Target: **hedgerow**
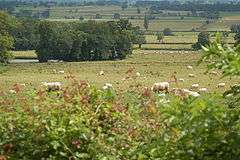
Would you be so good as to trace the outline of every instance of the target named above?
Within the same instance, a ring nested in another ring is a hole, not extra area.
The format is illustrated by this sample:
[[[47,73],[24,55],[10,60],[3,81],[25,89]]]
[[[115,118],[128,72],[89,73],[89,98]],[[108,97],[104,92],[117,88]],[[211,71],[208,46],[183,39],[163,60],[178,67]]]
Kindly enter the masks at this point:
[[[87,82],[73,80],[71,85],[60,91],[52,92],[48,92],[42,89],[34,90],[23,89],[16,84],[14,90],[18,93],[12,94],[1,93],[0,104],[0,154],[5,157],[11,159],[217,159],[238,159],[240,152],[240,143],[239,108],[231,109],[224,103],[226,101],[221,95],[215,95],[203,96],[200,98],[190,98],[184,99],[170,95],[166,97],[161,97],[146,89],[137,89],[125,92],[120,94],[112,89],[105,90],[99,89],[93,86],[89,86]]]
[[[235,85],[223,95],[219,94],[210,94],[202,95],[198,98],[177,96],[170,94],[157,94],[137,83],[125,91],[117,91],[112,88],[100,89],[85,81],[81,81],[74,79],[72,75],[68,75],[70,84],[62,89],[57,91],[48,91],[43,88],[33,89],[23,88],[22,85],[16,84],[13,86],[11,92],[6,92],[0,91],[0,159],[11,159],[15,160],[22,159],[42,159],[52,160],[56,159],[97,160],[147,160],[151,159],[156,160],[230,160],[238,160],[240,156],[240,123],[239,86]],[[222,47],[219,44],[215,43],[204,49],[206,53],[202,60],[208,62],[209,64],[209,69],[218,69],[222,70],[224,76],[238,76],[239,70],[239,49],[230,50]],[[210,63],[209,60],[217,63]]]

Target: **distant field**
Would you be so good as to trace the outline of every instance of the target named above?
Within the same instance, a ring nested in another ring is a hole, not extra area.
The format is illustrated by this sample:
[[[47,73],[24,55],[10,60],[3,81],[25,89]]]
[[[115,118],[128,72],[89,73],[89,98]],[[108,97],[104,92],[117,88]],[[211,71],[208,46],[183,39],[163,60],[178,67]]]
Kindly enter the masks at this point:
[[[37,58],[37,56],[35,52],[33,51],[12,51],[13,54],[15,59],[33,59]]]
[[[61,19],[67,16],[68,17],[73,17],[77,18],[81,16],[83,16],[86,18],[94,18],[96,14],[100,14],[104,19],[107,18],[107,19],[112,18],[114,13],[118,13],[120,14],[122,18],[129,18],[133,16],[135,18],[143,18],[145,14],[145,12],[149,12],[147,8],[140,7],[140,13],[137,12],[137,7],[131,6],[130,6],[124,10],[119,6],[115,6],[111,5],[113,6],[86,6],[66,7],[61,7],[59,6],[50,8],[50,18],[59,18]],[[162,14],[155,14],[153,15],[157,18],[164,19],[180,19],[180,17],[175,16],[168,16],[168,13],[172,13],[179,14],[183,16],[186,16],[188,12],[186,11],[172,11],[164,10]],[[37,8],[29,7],[17,7],[17,10],[30,10],[34,13],[43,11],[47,9],[49,8],[41,7],[35,7]],[[200,19],[197,17],[184,17],[187,19]]]
[[[187,45],[179,44],[143,44],[142,47],[144,50],[145,48],[155,50],[155,49],[168,50],[190,50],[192,49],[191,45],[192,46],[191,44],[185,44]]]
[[[206,69],[204,65],[196,66],[197,62],[201,56],[199,52],[191,51],[191,45],[196,43],[198,32],[189,32],[193,29],[199,28],[208,31],[229,31],[230,25],[240,23],[240,17],[239,13],[231,13],[225,12],[220,14],[224,17],[213,23],[206,25],[205,20],[197,17],[186,17],[182,20],[176,16],[168,16],[156,15],[156,20],[150,20],[149,29],[149,34],[152,31],[161,31],[165,28],[169,28],[177,32],[173,32],[174,36],[167,36],[163,39],[165,44],[159,44],[155,35],[146,35],[147,44],[142,44],[142,50],[134,50],[134,54],[130,56],[125,60],[119,61],[90,62],[60,63],[27,63],[11,64],[6,67],[1,66],[0,73],[0,89],[7,90],[15,83],[25,83],[32,87],[37,87],[44,81],[61,81],[66,85],[67,81],[65,78],[68,73],[73,74],[78,79],[82,79],[87,80],[100,86],[107,82],[113,83],[115,88],[122,89],[127,88],[132,84],[140,82],[145,85],[149,86],[158,81],[168,81],[173,72],[177,71],[177,77],[186,79],[185,83],[180,83],[180,87],[184,87],[189,88],[194,83],[199,83],[202,87],[206,87],[214,91],[221,91],[215,87],[218,82],[225,82],[229,85],[239,81],[233,78],[231,81],[228,79],[220,79],[220,76],[212,76],[204,74]],[[78,21],[80,16],[84,16],[84,21],[91,19],[101,21],[106,21],[113,20],[113,13],[120,13],[122,18],[126,18],[135,17],[129,21],[135,26],[140,26],[144,31],[143,24],[143,19],[146,9],[142,7],[139,15],[136,7],[130,7],[123,11],[119,6],[87,6],[85,7],[57,7],[51,8],[49,20],[56,21]],[[27,59],[36,58],[35,51],[14,51],[13,53],[16,59]],[[131,67],[135,67],[135,72],[140,72],[141,76],[136,81],[132,80],[121,81],[126,77],[125,72]],[[47,9],[42,7],[34,8],[28,8],[16,8],[31,10],[36,13]],[[228,43],[234,43],[234,34],[230,34],[228,38],[223,39]],[[186,69],[186,65],[194,65],[194,70],[190,71]],[[66,74],[56,74],[53,70],[64,70]],[[105,73],[104,77],[97,75],[102,69]],[[190,73],[196,74],[196,78],[189,78],[188,75]],[[96,14],[102,15],[102,19],[95,19]],[[186,16],[187,12],[175,12]],[[211,40],[215,39],[214,33],[211,33]],[[133,47],[138,49],[138,44]],[[166,13],[174,11],[163,11]]]
[[[149,23],[149,30],[152,31],[161,31],[166,28],[169,28],[175,31],[189,31],[193,29],[194,28],[198,28],[202,25],[203,21],[199,20],[150,20]],[[141,29],[144,29],[143,24],[143,20],[130,20],[131,23],[135,26],[140,26]]]
[[[189,43],[193,44],[197,42],[197,38],[198,34],[197,32],[183,32],[185,33],[177,32],[173,32],[174,36],[165,36],[163,42],[166,43],[170,43],[168,44],[175,43],[179,43],[185,45],[184,43]],[[156,35],[146,35],[146,39],[147,43],[159,43],[159,42]],[[223,39],[227,43],[235,43],[234,36],[234,34],[229,34],[229,37]],[[211,41],[214,41],[215,39],[215,35],[212,35],[215,33],[211,33]],[[174,47],[175,44],[171,45]]]
[[[211,31],[230,31],[230,27],[235,24],[240,24],[240,16],[239,19],[226,19],[218,20],[217,22],[208,24],[207,26],[206,24],[206,30]]]
[[[204,25],[205,19],[198,17],[191,17],[187,16],[188,12],[186,11],[175,11],[163,10],[161,14],[154,14],[155,20],[150,20],[149,29],[151,31],[160,31],[166,28],[170,28],[175,31],[190,31],[194,28],[195,29],[201,29],[209,31],[228,31],[231,25],[235,24],[240,23],[240,12],[219,12],[222,19],[208,25]],[[85,20],[101,20],[103,21],[114,20],[113,17],[114,13],[120,13],[121,18],[130,19],[130,20],[134,26],[140,26],[143,30],[143,20],[145,15],[148,11],[148,8],[140,8],[140,13],[137,12],[137,7],[131,6],[124,10],[119,6],[85,6],[67,7],[63,7],[58,6],[50,8],[50,20],[70,21],[77,20],[81,17],[84,17]],[[16,9],[17,11],[22,10],[30,10],[34,13],[41,12],[49,8],[45,7],[17,7]],[[101,19],[96,19],[96,14],[101,14]],[[184,17],[183,21],[180,17]],[[176,15],[181,15],[179,16],[173,16]]]
[[[226,89],[220,90],[216,88],[217,83],[222,82],[226,82],[228,86],[237,82],[238,80],[233,78],[231,81],[228,79],[220,79],[220,76],[212,76],[204,74],[207,68],[203,65],[195,66],[201,55],[196,52],[181,52],[181,54],[177,51],[149,51],[135,50],[133,55],[129,56],[126,60],[118,61],[89,62],[61,63],[45,63],[41,64],[39,63],[11,64],[0,72],[0,90],[9,90],[14,83],[24,83],[31,87],[37,87],[44,81],[59,81],[67,84],[66,76],[69,73],[73,74],[78,79],[87,80],[90,82],[94,83],[99,87],[103,85],[104,83],[109,82],[113,84],[116,89],[123,89],[127,88],[131,85],[140,82],[146,86],[151,86],[155,82],[164,81],[168,81],[173,73],[173,72],[177,72],[177,78],[185,78],[185,82],[179,84],[179,87],[184,87],[189,88],[194,83],[199,83],[201,87],[206,87],[214,91],[222,91]],[[138,72],[142,75],[135,81],[131,79],[125,81],[121,80],[126,77],[125,72],[131,67],[135,67],[134,73]],[[194,65],[194,70],[187,70],[186,65]],[[59,70],[64,70],[65,74],[54,73],[54,70],[61,71]],[[195,74],[197,78],[188,78],[189,73]],[[105,73],[104,77],[98,75],[102,69]],[[173,83],[171,87],[176,87]]]
[[[225,19],[236,19],[234,18],[240,19],[240,12],[220,12],[220,16],[224,18]]]
[[[197,40],[197,34],[192,34],[192,35],[190,34],[186,35],[182,34],[181,36],[181,34],[177,34],[173,33],[175,35],[173,36],[165,36],[163,41],[165,42],[163,43],[195,43]],[[157,36],[155,35],[147,35],[146,37],[147,43],[158,43]]]

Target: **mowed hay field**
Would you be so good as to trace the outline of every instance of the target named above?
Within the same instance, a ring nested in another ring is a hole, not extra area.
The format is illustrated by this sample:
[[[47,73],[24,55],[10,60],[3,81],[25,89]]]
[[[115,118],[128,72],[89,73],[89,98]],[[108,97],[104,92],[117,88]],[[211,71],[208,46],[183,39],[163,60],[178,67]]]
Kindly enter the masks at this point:
[[[0,73],[0,90],[8,91],[15,83],[24,83],[30,88],[34,88],[40,86],[42,82],[54,82],[59,81],[66,85],[70,82],[65,77],[70,74],[79,80],[86,80],[100,87],[105,83],[112,83],[114,87],[119,90],[131,89],[131,86],[138,84],[143,87],[148,86],[150,87],[154,82],[169,81],[172,74],[175,72],[178,78],[184,78],[186,82],[180,82],[178,87],[190,88],[191,85],[195,83],[199,83],[201,87],[206,87],[212,92],[222,92],[232,85],[240,81],[238,78],[226,79],[221,79],[221,76],[213,76],[205,73],[206,67],[203,63],[199,66],[196,65],[201,56],[201,53],[193,52],[183,53],[163,51],[151,51],[135,50],[134,53],[125,60],[119,61],[86,62],[78,62],[46,63],[26,63],[10,64],[7,66],[1,66]],[[132,75],[129,77],[136,77],[125,80],[123,79],[127,77],[126,71],[130,68],[134,68]],[[216,87],[219,82],[224,82],[227,84],[226,88],[219,89]],[[188,70],[186,65],[192,65],[194,70]],[[188,74],[195,74],[196,78],[189,78]],[[138,71],[142,75],[139,77],[135,76]],[[104,75],[99,75],[99,71],[104,71]],[[65,74],[61,74],[57,71],[65,71]],[[171,87],[176,87],[176,84],[172,84]],[[57,70],[56,74],[54,70]]]

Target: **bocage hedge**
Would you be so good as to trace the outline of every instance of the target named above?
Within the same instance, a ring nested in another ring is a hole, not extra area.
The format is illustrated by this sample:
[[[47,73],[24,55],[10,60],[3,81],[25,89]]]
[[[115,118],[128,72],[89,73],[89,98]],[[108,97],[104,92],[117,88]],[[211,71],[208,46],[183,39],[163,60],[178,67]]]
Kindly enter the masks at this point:
[[[56,22],[44,21],[40,22],[38,31],[40,36],[40,40],[38,46],[36,50],[38,58],[40,62],[45,62],[50,59],[60,60],[67,61],[80,61],[103,60],[108,60],[121,59],[125,58],[127,54],[131,54],[132,52],[131,47],[134,40],[134,29],[131,25],[127,20],[119,20],[121,21],[99,22],[92,21],[82,22],[74,22],[70,23],[62,22]]]

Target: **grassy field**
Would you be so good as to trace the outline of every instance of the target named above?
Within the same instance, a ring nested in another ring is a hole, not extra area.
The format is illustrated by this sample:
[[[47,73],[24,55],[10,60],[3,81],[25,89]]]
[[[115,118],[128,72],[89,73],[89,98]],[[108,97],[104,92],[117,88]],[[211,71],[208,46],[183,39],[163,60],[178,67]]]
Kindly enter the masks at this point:
[[[199,20],[150,20],[149,23],[149,30],[152,31],[161,31],[166,28],[169,28],[175,31],[189,31],[193,29],[194,28],[198,28],[202,25],[203,21]],[[144,29],[143,24],[143,20],[130,20],[131,23],[135,26],[140,26],[141,29]]]
[[[165,36],[164,39],[164,43],[196,43],[197,39],[197,35],[198,33],[191,32],[193,33],[191,34],[179,33],[175,32],[174,34],[173,32],[174,36]],[[155,35],[146,35],[146,39],[147,43],[158,43],[157,36]]]
[[[223,18],[211,24],[205,25],[206,19],[199,17],[192,17],[187,16],[188,12],[186,11],[175,11],[163,10],[161,14],[154,14],[155,20],[150,20],[149,29],[151,31],[161,31],[165,28],[170,28],[175,31],[190,31],[194,28],[195,29],[200,29],[210,31],[228,31],[231,25],[235,24],[240,23],[240,19],[239,12],[221,12],[220,15]],[[134,26],[140,26],[143,30],[143,21],[145,14],[149,12],[148,8],[140,8],[140,13],[137,12],[137,7],[130,6],[124,10],[119,6],[86,6],[66,7],[56,6],[50,8],[50,17],[48,18],[51,20],[70,21],[77,20],[81,17],[84,17],[85,20],[101,20],[105,21],[114,20],[112,16],[116,13],[120,13],[121,18],[126,18],[130,20]],[[16,11],[26,10],[30,10],[33,14],[47,10],[49,8],[43,7],[16,7]],[[96,14],[101,14],[101,19],[96,19]],[[183,15],[184,19],[180,19]],[[179,14],[181,16],[175,16]]]
[[[156,20],[149,20],[149,31],[161,31],[165,28],[169,28],[173,30],[174,36],[167,36],[163,39],[165,44],[159,44],[155,35],[146,35],[147,44],[142,45],[143,50],[135,50],[133,55],[122,61],[92,62],[66,63],[49,63],[39,64],[35,63],[17,64],[11,64],[5,68],[1,66],[0,73],[0,88],[5,90],[10,88],[15,83],[25,83],[33,87],[39,86],[44,81],[60,81],[66,83],[65,76],[70,73],[78,78],[90,81],[100,86],[107,82],[113,83],[116,88],[128,88],[130,84],[141,82],[148,87],[157,81],[167,81],[176,70],[178,78],[186,78],[185,82],[181,84],[181,87],[189,87],[194,83],[198,83],[203,87],[209,88],[213,91],[218,90],[215,85],[219,82],[226,82],[228,86],[237,80],[220,79],[220,75],[216,77],[203,74],[206,69],[204,65],[195,66],[200,57],[199,53],[191,51],[191,45],[196,43],[198,32],[188,32],[194,29],[200,28],[209,31],[228,31],[232,24],[240,23],[240,17],[238,12],[234,12],[230,13],[226,12],[221,12],[222,19],[210,24],[206,25],[205,20],[197,17],[185,17],[182,21],[179,17],[173,16],[162,16],[170,13],[174,13],[183,15],[187,15],[187,12],[175,12],[166,10],[161,14],[156,14]],[[118,6],[79,6],[77,7],[54,7],[50,9],[50,16],[49,20],[68,21],[76,21],[80,16],[84,16],[85,20],[94,19],[96,14],[100,14],[103,18],[98,21],[104,21],[113,20],[113,13],[120,13],[122,18],[135,17],[129,21],[135,26],[140,26],[143,30],[143,18],[147,8],[140,8],[141,12],[138,15],[136,7],[130,7],[125,10]],[[122,81],[126,76],[125,72],[131,67],[135,67],[135,72],[140,72],[141,74],[137,81],[131,80]],[[36,58],[34,51],[19,51],[14,53],[15,58]],[[31,10],[35,13],[47,9],[43,7],[31,8],[24,8],[17,8],[17,10]],[[225,38],[225,42],[230,43],[234,43],[234,35],[230,34],[229,38]],[[53,70],[64,70],[66,74],[56,74]],[[194,66],[194,70],[190,71],[185,68],[189,64]],[[196,74],[197,78],[188,78],[189,73]],[[104,77],[97,75],[102,69],[105,73]],[[211,34],[211,40],[216,39]],[[139,48],[136,44],[133,48]]]
[[[51,7],[50,10],[50,18],[60,18],[71,17],[78,18],[82,16],[89,19],[89,18],[93,18],[97,15],[95,14],[99,14],[105,19],[110,19],[112,18],[114,13],[118,13],[120,14],[122,18],[129,18],[131,17],[143,19],[146,12],[148,12],[148,8],[146,8],[140,7],[140,13],[137,12],[137,7],[131,6],[123,10],[120,6],[113,6],[115,5],[109,6],[100,6],[94,5],[92,6],[85,6],[67,7],[63,7],[59,6]],[[159,19],[180,19],[180,17],[174,16],[170,16],[167,14],[176,14],[184,16],[186,16],[188,12],[186,11],[174,11],[164,10],[163,13],[159,14],[154,14],[155,17]],[[15,8],[17,11],[24,10],[29,10],[33,12],[34,13],[41,12],[48,9],[50,8],[43,7],[35,7],[37,8],[29,7],[21,7],[23,6]],[[200,19],[197,17],[184,17],[187,19]]]
[[[150,20],[149,22],[149,26],[148,31],[152,31],[156,32],[158,31],[162,31],[166,28],[169,28],[174,31],[179,32],[184,31],[191,32],[192,30],[193,29],[209,31],[230,31],[230,27],[234,24],[238,24],[240,23],[240,19],[236,19],[224,20],[224,19],[216,21],[216,22],[208,24],[205,24],[205,20],[191,19],[183,19],[185,20],[174,19],[168,18],[170,19],[160,19]],[[143,26],[145,20],[141,19],[129,19],[133,26],[139,26],[141,30],[145,30]],[[71,18],[65,19],[67,18],[58,18],[54,17],[56,18],[50,18],[47,20],[54,21],[67,21],[65,22],[74,21],[78,21],[78,19]],[[106,17],[101,18],[103,19],[95,19],[94,17],[90,18],[89,17],[85,17],[85,21],[91,20],[102,21],[117,20],[115,19],[109,19]]]
[[[184,44],[186,45],[180,44],[143,44],[142,46],[143,50],[144,48],[151,49],[156,50],[154,49],[158,50],[156,49],[167,50],[190,50],[192,49],[192,45],[190,44]]]
[[[13,51],[14,58],[17,59],[36,59],[37,57],[36,53],[33,51]]]
[[[174,36],[165,36],[164,39],[164,43],[181,43],[179,44],[186,43],[191,43],[193,44],[197,42],[197,37],[199,33],[197,32],[173,32]],[[147,43],[159,43],[156,35],[146,35],[146,39]],[[234,34],[228,34],[230,35],[226,38],[224,38],[225,42],[228,43],[235,43],[234,36]],[[215,39],[215,33],[211,33],[211,41],[214,41]],[[174,48],[174,45],[173,46]]]
[[[201,87],[206,87],[210,89],[210,91],[222,91],[227,88],[219,90],[216,85],[221,82],[226,82],[228,87],[232,84],[236,83],[240,79],[220,79],[222,76],[212,76],[204,73],[206,69],[205,65],[196,66],[197,62],[201,56],[198,52],[182,52],[182,53],[171,51],[172,52],[164,51],[151,51],[135,50],[133,55],[129,56],[126,60],[118,61],[89,62],[61,63],[26,63],[10,64],[6,67],[1,66],[0,79],[0,90],[9,90],[14,83],[24,83],[30,87],[36,87],[41,85],[41,82],[60,81],[67,85],[67,80],[65,77],[70,74],[74,75],[77,79],[86,80],[97,85],[99,87],[108,82],[113,84],[116,89],[126,89],[130,86],[139,83],[143,84],[145,86],[151,86],[154,82],[165,81],[169,81],[172,74],[177,71],[177,78],[184,78],[185,82],[180,83],[178,87],[184,87],[189,88],[194,83],[199,83]],[[127,78],[126,71],[132,67],[134,68],[133,77],[138,72],[142,75],[135,79],[128,79],[124,81],[123,78]],[[189,71],[186,67],[188,65],[193,65],[194,69]],[[189,78],[188,74],[196,74],[196,78]],[[98,75],[100,71],[105,71],[103,76]],[[62,70],[66,72],[62,74],[57,73]],[[35,53],[28,52],[27,54],[33,55]],[[176,85],[172,83],[172,87],[176,87]],[[58,71],[57,72],[56,74],[54,70]]]

